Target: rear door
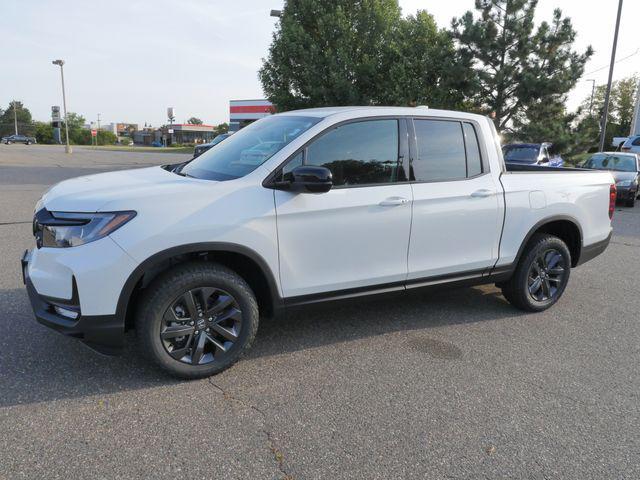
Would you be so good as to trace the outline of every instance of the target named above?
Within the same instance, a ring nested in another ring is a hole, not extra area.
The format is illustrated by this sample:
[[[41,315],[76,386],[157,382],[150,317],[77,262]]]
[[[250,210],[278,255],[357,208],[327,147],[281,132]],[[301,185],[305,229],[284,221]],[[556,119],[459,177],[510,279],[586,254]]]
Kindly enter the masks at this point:
[[[408,261],[408,285],[430,277],[467,275],[480,275],[488,268],[494,265],[497,259],[502,222],[499,206],[500,187],[489,172],[489,166],[486,147],[480,141],[480,126],[474,122],[440,119],[414,118],[411,134],[413,138],[410,165],[410,178],[413,191],[413,216]]]
[[[411,220],[411,187],[408,183],[402,163],[408,156],[408,134],[404,121],[396,118],[376,118],[364,120],[360,119],[331,128],[312,141],[283,166],[283,176],[300,164],[324,166],[332,170],[334,186],[330,191],[322,194],[294,193],[275,190],[281,282],[284,296],[289,297],[324,294],[339,291],[352,295],[354,289],[384,286],[380,288],[402,288],[407,274],[407,257]]]

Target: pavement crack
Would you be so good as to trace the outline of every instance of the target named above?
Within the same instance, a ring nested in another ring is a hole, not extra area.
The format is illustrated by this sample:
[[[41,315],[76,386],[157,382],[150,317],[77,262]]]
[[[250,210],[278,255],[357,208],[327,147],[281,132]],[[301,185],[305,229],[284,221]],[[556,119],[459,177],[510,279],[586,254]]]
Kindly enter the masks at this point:
[[[235,402],[258,413],[262,419],[262,432],[266,439],[268,447],[277,465],[278,470],[283,474],[283,480],[294,480],[293,476],[287,472],[284,463],[284,455],[283,453],[274,440],[272,432],[267,427],[268,423],[266,413],[259,408],[240,399],[233,396],[209,378],[208,380],[211,386],[212,386],[220,392],[225,400]]]
[[[25,224],[30,224],[33,222],[31,221],[18,221],[14,222],[0,222],[0,226],[12,225]]]

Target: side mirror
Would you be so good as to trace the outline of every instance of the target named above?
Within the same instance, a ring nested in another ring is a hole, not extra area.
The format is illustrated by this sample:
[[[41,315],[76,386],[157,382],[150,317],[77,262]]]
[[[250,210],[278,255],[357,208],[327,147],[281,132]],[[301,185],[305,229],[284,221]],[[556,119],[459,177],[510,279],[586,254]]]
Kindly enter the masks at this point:
[[[288,184],[289,186],[288,190],[293,192],[306,193],[325,193],[329,191],[333,185],[331,172],[328,168],[320,166],[303,166],[297,167],[287,175]]]

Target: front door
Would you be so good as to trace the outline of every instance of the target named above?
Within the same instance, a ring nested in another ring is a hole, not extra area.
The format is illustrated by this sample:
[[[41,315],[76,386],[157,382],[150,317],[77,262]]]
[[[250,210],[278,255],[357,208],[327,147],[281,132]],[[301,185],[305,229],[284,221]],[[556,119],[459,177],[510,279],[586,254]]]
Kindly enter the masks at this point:
[[[383,119],[355,121],[331,128],[292,158],[282,171],[284,175],[300,164],[324,166],[332,170],[334,186],[329,192],[321,194],[297,193],[275,190],[279,250],[280,278],[284,296],[293,297],[348,290],[380,285],[391,288],[402,285],[407,276],[407,255],[411,221],[411,186],[407,183],[401,163],[400,144],[406,140],[406,129],[401,143],[398,119]]]

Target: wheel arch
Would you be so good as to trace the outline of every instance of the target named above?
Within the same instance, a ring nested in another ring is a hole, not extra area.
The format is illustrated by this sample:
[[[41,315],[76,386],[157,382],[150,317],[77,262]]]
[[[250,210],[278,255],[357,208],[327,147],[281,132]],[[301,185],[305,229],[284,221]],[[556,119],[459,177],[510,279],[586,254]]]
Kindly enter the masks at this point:
[[[214,242],[207,242],[184,245],[167,249],[156,253],[145,260],[130,274],[121,291],[118,302],[116,315],[123,320],[125,331],[133,327],[135,307],[142,292],[158,275],[175,265],[188,261],[198,260],[203,261],[212,261],[222,264],[238,273],[249,285],[255,293],[261,313],[272,315],[281,307],[282,303],[275,277],[267,263],[261,256],[251,249],[238,244]]]
[[[519,262],[528,244],[533,236],[538,233],[547,233],[558,237],[566,243],[571,255],[571,266],[575,267],[579,264],[580,256],[582,252],[582,245],[583,233],[579,223],[574,217],[568,216],[552,216],[539,221],[528,232],[520,246],[517,255],[513,264],[515,268]]]

